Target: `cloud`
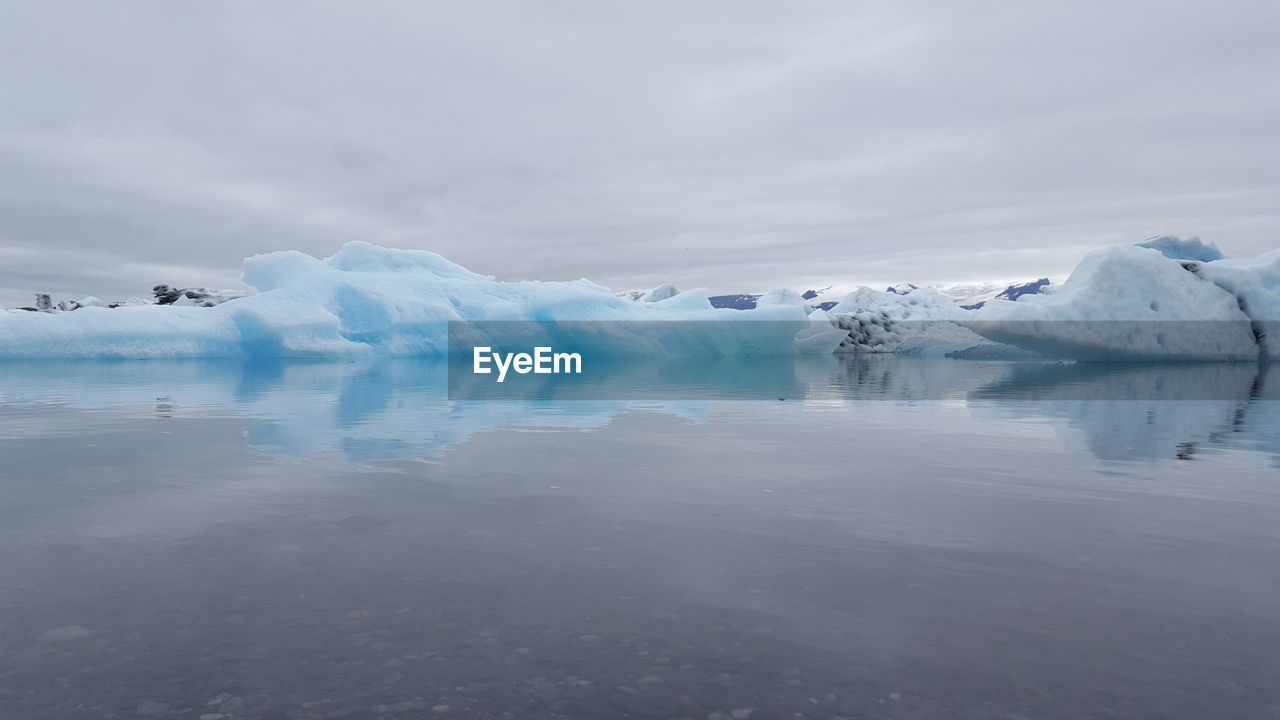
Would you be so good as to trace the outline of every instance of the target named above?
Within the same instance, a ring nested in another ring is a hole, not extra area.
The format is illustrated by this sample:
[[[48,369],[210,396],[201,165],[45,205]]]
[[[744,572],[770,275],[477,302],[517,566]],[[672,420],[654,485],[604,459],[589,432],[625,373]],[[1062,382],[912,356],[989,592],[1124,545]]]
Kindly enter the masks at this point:
[[[1280,50],[1272,40],[1280,10],[1267,3],[1071,3],[1055,7],[994,3],[916,4],[700,2],[675,4],[583,2],[537,3],[99,3],[11,6],[0,12],[0,90],[6,101],[0,137],[0,303],[25,302],[34,290],[119,296],[143,293],[154,283],[227,284],[246,255],[284,247],[325,255],[350,238],[434,250],[476,270],[510,279],[587,277],[618,288],[668,281],[726,291],[859,282],[959,280],[1064,274],[1089,247],[1165,233],[1199,234],[1240,256],[1272,249],[1280,236],[1280,150],[1272,138],[1280,101],[1270,79],[1280,72]]]

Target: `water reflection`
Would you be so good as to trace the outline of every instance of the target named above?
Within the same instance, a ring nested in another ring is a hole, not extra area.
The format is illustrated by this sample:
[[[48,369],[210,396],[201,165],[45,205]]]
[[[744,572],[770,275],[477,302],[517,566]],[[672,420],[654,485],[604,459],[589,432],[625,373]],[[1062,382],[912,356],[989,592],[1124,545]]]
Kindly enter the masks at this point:
[[[1280,378],[1274,367],[1249,363],[1122,364],[1086,363],[1071,365],[1024,365],[1011,367],[1006,377],[969,394],[970,401],[988,401],[1003,418],[1041,416],[1053,422],[1066,446],[1102,460],[1122,461],[1167,459],[1188,460],[1215,448],[1238,446],[1274,455],[1273,462],[1280,465],[1280,403]]]
[[[458,402],[447,400],[446,365],[429,361],[387,360],[373,362],[223,362],[216,361],[11,364],[0,377],[0,397],[7,403],[59,404],[80,409],[109,409],[164,418],[228,414],[250,418],[245,441],[260,453],[290,455],[338,453],[351,460],[407,459],[431,457],[479,432],[504,427],[531,427],[573,429],[598,428],[626,409],[644,408],[695,421],[705,414],[705,402],[584,401],[575,402],[513,401]]]
[[[729,361],[713,364],[621,365],[589,382],[592,393],[564,391],[564,378],[555,379],[559,390],[538,389],[528,398],[450,400],[447,364],[406,358],[359,362],[211,361],[7,363],[0,375],[0,396],[6,403],[37,403],[153,414],[156,418],[227,414],[250,419],[245,441],[259,453],[281,455],[336,453],[353,460],[429,458],[482,432],[507,427],[591,430],[606,425],[620,413],[642,409],[700,423],[717,401],[728,398],[776,403],[778,413],[816,407],[861,407],[881,401],[963,403],[1004,419],[1039,418],[1053,424],[1067,447],[1103,460],[1189,459],[1218,445],[1238,446],[1280,457],[1280,382],[1274,367],[1249,363],[1123,364],[1088,363],[1074,364],[958,361],[861,354],[820,358]]]

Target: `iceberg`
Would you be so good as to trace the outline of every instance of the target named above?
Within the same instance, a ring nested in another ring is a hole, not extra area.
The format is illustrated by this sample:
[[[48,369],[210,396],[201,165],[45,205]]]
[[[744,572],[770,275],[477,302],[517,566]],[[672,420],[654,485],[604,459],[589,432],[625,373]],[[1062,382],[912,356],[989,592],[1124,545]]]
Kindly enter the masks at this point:
[[[245,297],[252,294],[244,291],[230,290],[212,290],[205,288],[176,288],[167,284],[154,286],[153,293],[156,299],[156,304],[165,305],[212,307],[234,299]]]
[[[967,351],[978,346],[992,346],[996,344],[964,327],[974,313],[958,306],[950,299],[930,288],[891,289],[881,292],[864,286],[850,293],[827,312],[835,323],[849,334],[839,349],[857,352],[889,352],[930,356],[939,356]]]
[[[1135,245],[1139,247],[1157,250],[1166,257],[1175,260],[1189,260],[1203,262],[1210,262],[1220,260],[1225,257],[1215,244],[1211,243],[1206,244],[1196,236],[1184,239],[1173,236],[1157,236]]]
[[[73,311],[85,307],[109,307],[108,303],[94,296],[89,296],[76,300],[65,300],[58,303],[57,308],[62,311]]]
[[[256,292],[155,286],[156,301],[105,302],[93,297],[56,303],[40,294],[34,307],[0,313],[0,358],[120,358],[442,356],[449,352],[450,326],[471,325],[457,340],[497,346],[496,339],[572,341],[580,349],[611,358],[690,357],[828,353],[838,350],[982,359],[1151,360],[1253,360],[1280,354],[1280,250],[1249,260],[1225,259],[1213,244],[1168,236],[1089,253],[1061,287],[1047,278],[1015,285],[918,286],[902,283],[881,291],[863,287],[842,295],[834,287],[802,294],[783,288],[756,295],[711,297],[705,288],[681,291],[669,284],[621,294],[585,279],[568,282],[503,282],[471,271],[432,252],[390,249],[353,241],[327,259],[287,250],[246,258],[242,277]]]
[[[6,312],[41,312],[45,313],[70,312],[88,307],[118,308],[116,307],[143,305],[164,305],[212,307],[231,300],[249,296],[251,292],[231,289],[215,290],[204,288],[179,288],[166,284],[155,285],[152,291],[154,297],[153,301],[135,297],[131,297],[123,301],[109,302],[94,296],[87,296],[80,299],[61,300],[55,303],[49,293],[36,293],[34,305],[14,309],[0,308]]]
[[[594,322],[602,324],[589,339],[593,351],[626,353],[638,346],[668,353],[673,347],[686,352],[768,354],[833,351],[844,336],[823,315],[810,317],[805,306],[779,302],[745,312],[712,308],[706,290],[685,291],[652,302],[635,302],[615,296],[610,289],[584,279],[570,282],[504,282],[471,271],[433,252],[382,248],[365,242],[350,242],[332,257],[320,259],[293,250],[253,256],[245,260],[242,279],[258,292],[244,297],[219,297],[212,308],[180,304],[111,307],[82,307],[71,313],[0,313],[0,358],[93,358],[441,356],[448,352],[448,323],[461,321]],[[636,343],[637,327],[656,325],[666,328],[660,342]]]
[[[1260,329],[1280,317],[1280,254],[1272,253],[1250,263],[1225,260],[1202,262],[1171,258],[1165,250],[1139,246],[1118,246],[1087,254],[1056,295],[1033,296],[1034,302],[991,301],[978,310],[967,326],[989,339],[1018,346],[1050,357],[1080,360],[1255,360],[1261,355]]]
[[[1192,272],[1232,295],[1242,313],[1249,317],[1261,353],[1269,357],[1280,357],[1280,249],[1262,255],[1253,260],[1225,259],[1192,267]]]

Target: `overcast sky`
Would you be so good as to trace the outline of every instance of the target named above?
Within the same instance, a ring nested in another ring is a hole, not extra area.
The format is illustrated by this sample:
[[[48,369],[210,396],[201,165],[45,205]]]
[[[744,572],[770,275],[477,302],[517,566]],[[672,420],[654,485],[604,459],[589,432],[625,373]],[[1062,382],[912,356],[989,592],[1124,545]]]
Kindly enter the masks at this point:
[[[235,287],[243,256],[289,247],[324,256],[353,239],[436,251],[474,270],[507,279],[574,279],[584,276],[618,289],[673,282],[727,291],[840,284],[1033,277],[1066,274],[1087,249],[1161,234],[1196,234],[1241,257],[1280,247],[1280,2],[1045,3],[669,2],[101,2],[5,3],[0,13],[0,304],[28,303],[37,289],[63,297],[144,295],[157,282]]]

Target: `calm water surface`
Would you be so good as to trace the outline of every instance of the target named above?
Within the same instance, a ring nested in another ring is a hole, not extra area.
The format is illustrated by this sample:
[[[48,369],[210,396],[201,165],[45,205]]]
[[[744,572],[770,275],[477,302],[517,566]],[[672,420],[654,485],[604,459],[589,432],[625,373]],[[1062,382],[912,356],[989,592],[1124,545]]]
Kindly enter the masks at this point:
[[[1179,719],[1280,718],[1280,373],[1250,365],[1057,366],[861,357],[801,363],[785,369],[784,400],[725,401],[705,372],[657,400],[450,402],[439,367],[426,363],[67,363],[0,365],[0,718],[294,718],[696,718]]]

